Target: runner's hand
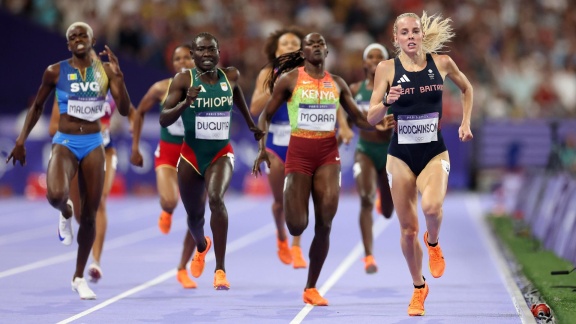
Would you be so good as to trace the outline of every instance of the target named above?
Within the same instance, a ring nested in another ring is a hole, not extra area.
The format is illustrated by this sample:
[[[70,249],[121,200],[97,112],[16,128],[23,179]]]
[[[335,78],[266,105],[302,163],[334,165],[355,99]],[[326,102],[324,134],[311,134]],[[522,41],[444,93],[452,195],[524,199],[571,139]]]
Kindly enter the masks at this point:
[[[260,150],[256,159],[255,160],[252,171],[252,174],[256,177],[261,174],[261,170],[260,165],[263,162],[265,162],[269,169],[271,164],[267,153],[265,150]]]

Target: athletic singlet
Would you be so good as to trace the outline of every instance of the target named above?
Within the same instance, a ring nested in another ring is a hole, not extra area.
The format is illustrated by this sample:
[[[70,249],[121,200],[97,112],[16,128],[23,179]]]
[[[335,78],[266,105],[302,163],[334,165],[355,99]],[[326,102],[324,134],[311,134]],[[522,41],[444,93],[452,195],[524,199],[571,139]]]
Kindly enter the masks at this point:
[[[60,61],[60,72],[58,81],[56,85],[56,96],[60,114],[67,114],[74,117],[92,122],[101,118],[106,114],[106,105],[106,95],[109,89],[109,81],[101,61],[97,60],[93,60],[91,65],[84,70],[80,71],[69,64],[68,60]]]
[[[161,127],[160,136],[160,140],[167,142],[176,144],[180,144],[183,142],[184,134],[184,127],[182,117],[179,117],[177,121],[173,124],[166,127]],[[159,107],[160,111],[163,109],[163,105],[165,101],[168,94],[168,91],[173,80],[174,79],[170,78],[166,92],[163,97],[160,103]]]
[[[395,57],[395,73],[392,86],[402,85],[402,93],[399,99],[391,105],[390,110],[397,122],[397,131],[394,135],[394,140],[401,144],[417,144],[433,142],[438,140],[438,128],[439,122],[442,116],[442,101],[443,79],[435,64],[431,54],[426,54],[427,64],[423,71],[413,72],[409,72],[404,69],[399,59]]]
[[[185,130],[184,141],[194,152],[197,158],[211,159],[223,148],[228,145],[229,141],[231,121],[231,113],[233,106],[233,94],[231,86],[224,72],[220,69],[217,70],[219,80],[214,85],[205,83],[196,77],[198,71],[194,68],[189,70],[193,87],[200,86],[201,89],[196,99],[181,115]]]
[[[423,71],[409,72],[404,69],[398,57],[395,61],[395,73],[393,81],[393,86],[400,84],[402,88],[402,94],[397,101],[388,109],[394,114],[394,118],[397,122],[397,126],[390,143],[388,154],[396,157],[405,162],[416,176],[420,174],[430,160],[447,149],[438,125],[442,115],[442,101],[443,79],[435,64],[431,54],[426,54],[427,64]]]
[[[339,90],[337,85],[334,81],[329,72],[325,72],[323,79],[315,79],[311,77],[304,71],[304,67],[299,67],[297,83],[288,102],[288,111],[292,136],[308,138],[325,138],[335,136],[336,111],[338,107],[339,97]]]
[[[370,101],[372,93],[372,90],[367,90],[366,85],[367,81],[365,80],[361,82],[360,87],[355,97],[355,100],[358,106],[362,112],[367,113],[370,107]]]

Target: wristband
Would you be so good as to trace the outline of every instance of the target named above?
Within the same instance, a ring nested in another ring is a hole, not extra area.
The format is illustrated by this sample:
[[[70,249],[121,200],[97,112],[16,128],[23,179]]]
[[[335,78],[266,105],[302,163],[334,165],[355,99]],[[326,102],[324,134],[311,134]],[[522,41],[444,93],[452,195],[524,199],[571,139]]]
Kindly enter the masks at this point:
[[[382,101],[384,107],[387,108],[391,106],[391,104],[387,104],[387,98],[388,94],[387,92],[384,96],[383,100]]]

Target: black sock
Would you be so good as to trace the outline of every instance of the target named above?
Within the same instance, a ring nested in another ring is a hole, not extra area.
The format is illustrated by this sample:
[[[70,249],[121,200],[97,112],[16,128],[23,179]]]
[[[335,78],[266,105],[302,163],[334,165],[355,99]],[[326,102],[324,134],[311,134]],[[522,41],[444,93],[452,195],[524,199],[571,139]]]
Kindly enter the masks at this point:
[[[415,288],[418,289],[423,289],[425,286],[425,284],[418,286],[414,285]],[[425,282],[425,278],[423,275],[423,279]]]
[[[434,244],[427,242],[428,246],[432,247],[436,247],[438,244],[438,242],[434,243]]]

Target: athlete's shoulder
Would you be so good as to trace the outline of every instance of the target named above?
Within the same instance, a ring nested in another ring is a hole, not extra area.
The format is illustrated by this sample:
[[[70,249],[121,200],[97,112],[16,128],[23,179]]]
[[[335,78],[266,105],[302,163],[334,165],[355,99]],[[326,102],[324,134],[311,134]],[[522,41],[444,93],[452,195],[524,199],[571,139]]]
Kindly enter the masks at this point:
[[[151,87],[152,88],[156,90],[164,91],[168,89],[169,84],[172,82],[173,78],[167,78],[162,80],[161,80],[154,83]]]
[[[60,72],[61,66],[62,61],[55,63],[48,66],[44,72],[44,78],[48,77],[48,78],[54,82],[56,82],[56,80],[58,80]],[[43,80],[47,80],[49,79],[45,79]]]
[[[455,63],[449,55],[445,54],[431,54],[433,60],[437,68],[441,71],[451,71],[455,69],[456,67]]]
[[[382,69],[386,70],[393,69],[395,64],[395,60],[396,59],[392,58],[391,59],[380,61],[377,66],[377,69]]]
[[[168,78],[156,82],[151,86],[148,92],[158,98],[160,98],[164,96],[164,95],[167,91],[171,82],[172,82],[173,78]]]
[[[344,79],[338,75],[337,75],[330,73],[326,72],[326,76],[330,76],[334,81],[335,82],[339,84],[345,83]]]
[[[235,67],[231,66],[223,68],[222,69],[222,70],[225,74],[227,78],[231,81],[235,81],[239,78],[240,74],[239,70]]]
[[[297,68],[296,68],[284,73],[278,78],[278,82],[280,82],[282,80],[287,80],[283,82],[289,81],[293,82],[297,82],[298,79],[300,74],[300,70]]]

